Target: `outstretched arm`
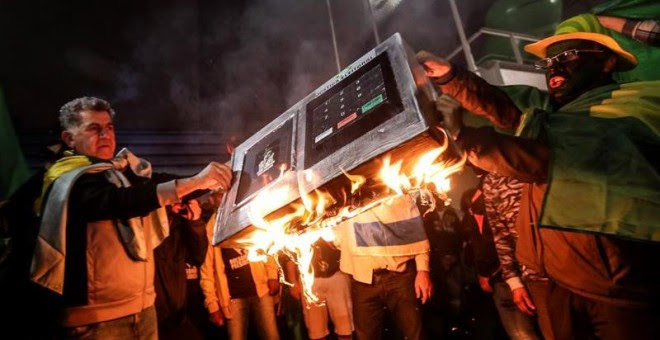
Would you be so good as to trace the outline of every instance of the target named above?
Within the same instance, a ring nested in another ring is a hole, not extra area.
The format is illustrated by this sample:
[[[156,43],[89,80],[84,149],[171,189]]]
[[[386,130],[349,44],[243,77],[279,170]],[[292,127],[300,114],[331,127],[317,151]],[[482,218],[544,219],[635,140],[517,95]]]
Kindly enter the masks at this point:
[[[597,17],[601,24],[607,28],[611,29],[640,42],[654,46],[660,46],[660,20],[636,20],[627,18],[608,16],[599,16]]]
[[[103,173],[85,174],[75,183],[70,196],[70,205],[76,209],[79,215],[90,221],[119,218],[125,219],[146,215],[153,210],[159,207],[179,202],[182,197],[196,190],[210,189],[226,191],[230,186],[232,174],[228,166],[212,162],[195,176],[157,184],[152,180],[147,180],[128,187],[118,187],[108,181]]]
[[[521,112],[505,92],[487,82],[473,73],[451,64],[445,60],[425,51],[421,51],[417,55],[418,60],[424,66],[427,75],[442,92],[456,99],[462,107],[475,114],[486,118],[497,128],[509,130],[515,130],[520,120]]]

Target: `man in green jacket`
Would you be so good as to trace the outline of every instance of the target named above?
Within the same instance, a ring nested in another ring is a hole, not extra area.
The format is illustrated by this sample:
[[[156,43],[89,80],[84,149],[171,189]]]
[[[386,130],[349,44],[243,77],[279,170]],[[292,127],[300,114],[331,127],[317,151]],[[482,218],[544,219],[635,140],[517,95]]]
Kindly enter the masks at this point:
[[[480,78],[423,51],[417,56],[439,89],[456,99],[470,112],[485,117],[497,128],[510,134],[497,133],[492,127],[473,128],[463,125],[462,116],[448,109],[443,117],[444,125],[466,152],[470,161],[484,170],[525,182],[515,226],[519,236],[516,246],[516,257],[523,266],[548,277],[547,281],[528,282],[544,337],[550,339],[588,338],[592,337],[618,339],[633,336],[646,339],[658,337],[660,267],[654,259],[660,252],[656,241],[660,240],[660,180],[656,151],[659,147],[660,81],[615,84],[611,72],[629,69],[636,65],[637,59],[618,45],[593,15],[580,15],[558,25],[556,35],[525,47],[527,51],[541,58],[536,66],[546,69],[548,95],[531,88],[515,87],[500,89],[488,84]]]

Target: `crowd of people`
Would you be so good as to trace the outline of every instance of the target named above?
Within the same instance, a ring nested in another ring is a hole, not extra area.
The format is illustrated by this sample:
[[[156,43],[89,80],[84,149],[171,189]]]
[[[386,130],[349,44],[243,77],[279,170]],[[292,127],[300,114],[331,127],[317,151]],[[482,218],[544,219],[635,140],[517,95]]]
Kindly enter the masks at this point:
[[[114,109],[103,99],[84,97],[67,102],[60,110],[62,149],[56,147],[44,170],[2,206],[3,234],[12,235],[9,250],[2,258],[2,322],[22,338],[157,339],[257,338],[264,339],[391,339],[457,338],[566,339],[652,339],[660,337],[660,268],[658,264],[660,232],[658,162],[660,99],[660,82],[648,81],[618,84],[611,75],[636,67],[637,59],[609,35],[604,25],[610,23],[587,13],[562,22],[553,36],[527,46],[525,50],[541,58],[535,65],[546,70],[548,93],[527,87],[496,88],[474,74],[429,53],[421,51],[416,57],[442,96],[435,102],[438,116],[479,177],[479,185],[463,193],[460,213],[450,207],[422,216],[413,197],[403,195],[390,204],[378,206],[337,226],[335,242],[320,240],[314,244],[314,292],[322,303],[315,304],[305,300],[296,266],[285,258],[250,263],[245,249],[212,247],[210,240],[220,199],[233,183],[229,166],[213,162],[193,177],[181,177],[153,172],[149,163],[125,149],[115,154]],[[473,128],[462,123],[464,114],[483,116],[492,126]],[[644,43],[657,43],[658,23],[646,33]],[[32,327],[24,328],[24,320],[31,320]]]

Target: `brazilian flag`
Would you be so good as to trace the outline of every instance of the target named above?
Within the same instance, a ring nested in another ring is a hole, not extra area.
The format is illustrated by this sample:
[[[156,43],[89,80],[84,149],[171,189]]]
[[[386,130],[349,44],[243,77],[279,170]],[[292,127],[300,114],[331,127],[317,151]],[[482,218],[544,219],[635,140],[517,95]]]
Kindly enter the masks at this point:
[[[25,159],[21,149],[6,105],[4,95],[0,87],[0,200],[5,200],[22,184],[29,178],[30,173]]]
[[[511,97],[522,96],[514,99],[517,105],[529,107],[524,110],[518,134],[527,138],[543,138],[551,149],[548,186],[539,224],[543,227],[610,234],[628,238],[650,241],[660,241],[660,116],[660,81],[646,81],[604,86],[588,91],[570,103],[557,110],[550,109],[543,95],[529,96],[528,91],[513,88],[504,89]]]

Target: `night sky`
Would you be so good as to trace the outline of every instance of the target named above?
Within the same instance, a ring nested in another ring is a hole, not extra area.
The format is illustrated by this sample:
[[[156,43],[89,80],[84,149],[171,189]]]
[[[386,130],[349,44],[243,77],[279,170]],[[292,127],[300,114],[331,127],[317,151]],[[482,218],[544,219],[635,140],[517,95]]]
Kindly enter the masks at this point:
[[[20,132],[35,132],[57,129],[57,110],[66,101],[85,95],[99,96],[110,101],[117,111],[117,129],[136,131],[209,131],[240,142],[337,73],[325,0],[260,0],[238,1],[215,0],[77,1],[3,1],[0,5],[0,80],[15,127]],[[408,0],[377,20],[381,41],[398,31],[414,49],[425,49],[445,56],[459,44],[447,1]],[[342,68],[373,48],[375,41],[364,1],[353,0],[331,0]],[[489,0],[457,0],[468,34],[483,25],[485,12],[493,1]]]
[[[118,130],[165,131],[210,130],[224,135],[245,138],[337,73],[331,38],[326,2],[317,0],[200,1],[23,1],[3,2],[0,8],[0,39],[3,47],[0,56],[0,83],[5,93],[14,124],[19,132],[57,128],[57,111],[63,103],[78,96],[91,95],[107,99],[116,107]],[[404,2],[397,10],[406,14],[406,24],[396,21],[379,23],[382,39],[405,27],[416,47],[445,52],[457,45],[446,3],[420,1],[409,5]],[[376,45],[363,3],[352,0],[332,0],[342,68]],[[414,20],[415,15],[445,17],[440,20]],[[425,27],[411,25],[427,21]]]

